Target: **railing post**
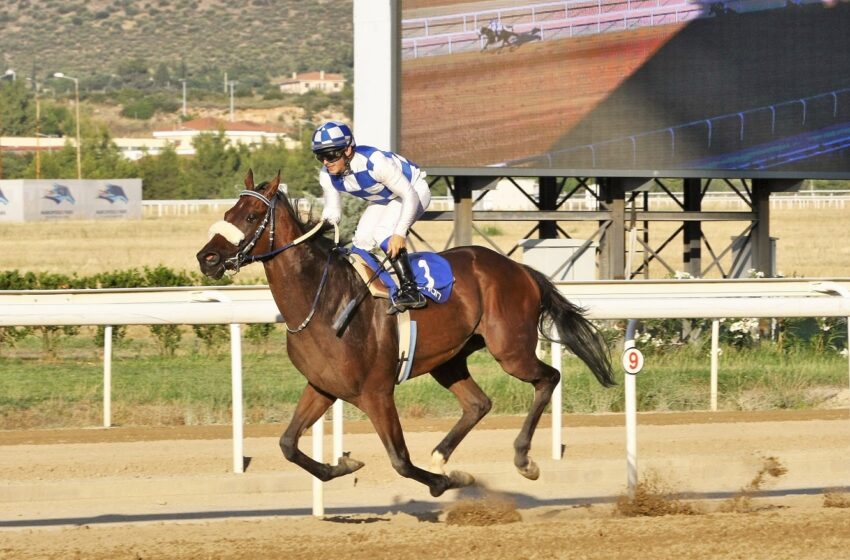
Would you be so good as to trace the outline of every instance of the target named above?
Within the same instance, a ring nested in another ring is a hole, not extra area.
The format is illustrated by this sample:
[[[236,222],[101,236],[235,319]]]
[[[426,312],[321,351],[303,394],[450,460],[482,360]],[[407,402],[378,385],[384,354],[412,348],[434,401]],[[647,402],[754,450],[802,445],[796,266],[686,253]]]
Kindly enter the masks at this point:
[[[563,381],[561,376],[553,392],[551,400],[552,444],[552,458],[555,460],[561,460],[563,456],[562,427],[562,409],[563,405],[562,392]],[[561,374],[562,372],[562,345],[557,342],[551,342],[551,365]]]
[[[111,392],[112,380],[111,376],[113,327],[107,324],[104,329],[103,388],[103,426],[107,428],[111,427]]]
[[[232,388],[232,425],[233,447],[233,473],[244,473],[243,434],[243,405],[242,372],[241,329],[240,324],[230,324],[231,344],[231,366]]]
[[[314,460],[321,463],[324,462],[323,457],[323,425],[325,417],[324,414],[312,425],[312,455]],[[324,515],[323,498],[323,482],[316,477],[312,477],[313,502],[312,507],[313,516],[320,517]]]
[[[711,411],[717,411],[718,383],[719,338],[719,320],[716,319],[712,321],[711,334],[710,369],[710,407]]]

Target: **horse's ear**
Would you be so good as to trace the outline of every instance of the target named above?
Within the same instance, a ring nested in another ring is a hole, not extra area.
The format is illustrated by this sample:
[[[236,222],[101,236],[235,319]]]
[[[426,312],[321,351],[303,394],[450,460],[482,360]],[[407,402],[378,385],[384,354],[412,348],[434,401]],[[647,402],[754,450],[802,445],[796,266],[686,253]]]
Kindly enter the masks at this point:
[[[250,167],[246,175],[244,182],[245,187],[249,190],[253,190],[254,188],[254,183],[253,172],[251,168]]]
[[[274,196],[278,189],[280,184],[281,174],[279,169],[277,174],[273,180],[269,182],[268,188],[268,192],[267,197],[271,197]]]

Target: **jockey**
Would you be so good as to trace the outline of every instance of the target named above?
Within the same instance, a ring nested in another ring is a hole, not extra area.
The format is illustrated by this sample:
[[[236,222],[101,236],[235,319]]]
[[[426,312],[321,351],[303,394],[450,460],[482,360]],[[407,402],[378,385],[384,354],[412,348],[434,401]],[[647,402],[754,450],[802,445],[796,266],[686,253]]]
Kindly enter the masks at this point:
[[[417,289],[406,248],[406,236],[411,226],[422,214],[430,203],[430,191],[423,171],[400,155],[368,146],[356,145],[350,128],[344,123],[329,121],[316,128],[312,140],[312,149],[318,161],[323,164],[319,177],[324,199],[323,221],[338,225],[341,215],[340,193],[344,192],[361,198],[370,203],[360,218],[352,240],[356,247],[368,251],[379,245],[388,256],[398,278],[399,288],[393,300],[389,314],[424,307],[426,303],[424,296]]]
[[[496,37],[498,37],[499,33],[503,30],[503,26],[501,22],[498,18],[494,18],[489,21],[488,26],[493,32]]]

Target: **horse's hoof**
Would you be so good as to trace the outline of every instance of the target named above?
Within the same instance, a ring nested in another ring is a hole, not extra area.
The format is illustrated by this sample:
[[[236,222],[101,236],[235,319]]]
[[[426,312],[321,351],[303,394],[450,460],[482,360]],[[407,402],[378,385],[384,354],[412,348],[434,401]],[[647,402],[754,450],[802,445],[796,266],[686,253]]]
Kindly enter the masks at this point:
[[[462,471],[452,471],[448,476],[450,484],[449,488],[454,489],[460,488],[472,485],[475,481],[474,477],[470,474]]]
[[[345,455],[338,458],[338,464],[333,467],[335,477],[350,474],[361,468],[366,464],[358,460],[353,459],[346,455]]]
[[[540,475],[540,470],[534,461],[529,459],[528,464],[524,467],[518,467],[517,469],[520,474],[526,478],[530,480],[537,480]]]

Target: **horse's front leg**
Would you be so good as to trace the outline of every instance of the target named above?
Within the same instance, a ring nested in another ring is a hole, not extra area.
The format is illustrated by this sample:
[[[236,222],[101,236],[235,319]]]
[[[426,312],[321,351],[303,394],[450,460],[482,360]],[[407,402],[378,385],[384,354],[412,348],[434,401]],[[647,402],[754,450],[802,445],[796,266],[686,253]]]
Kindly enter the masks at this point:
[[[338,465],[333,465],[317,462],[298,449],[298,441],[306,429],[314,424],[328,409],[335,399],[319,391],[308,383],[301,395],[290,423],[280,439],[280,446],[286,459],[296,464],[320,480],[325,481],[354,472],[365,464],[346,456],[338,457]]]
[[[413,479],[428,486],[432,496],[436,497],[442,495],[446,490],[471,485],[475,479],[469,474],[459,471],[453,471],[448,475],[431,473],[412,464],[404,438],[397,411],[392,394],[365,394],[357,405],[367,414],[386,449],[393,467],[401,476]]]

